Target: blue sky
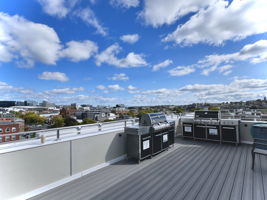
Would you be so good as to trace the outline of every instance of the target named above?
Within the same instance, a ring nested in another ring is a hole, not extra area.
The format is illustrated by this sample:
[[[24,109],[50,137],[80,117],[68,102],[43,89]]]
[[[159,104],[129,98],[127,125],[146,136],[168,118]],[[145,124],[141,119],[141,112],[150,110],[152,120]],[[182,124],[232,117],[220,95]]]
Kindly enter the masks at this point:
[[[119,103],[135,105],[188,104],[194,102],[211,102],[234,101],[262,98],[267,95],[267,72],[266,68],[267,54],[267,0],[232,1],[222,0],[208,0],[204,1],[196,0],[179,1],[173,0],[33,0],[24,1],[18,0],[0,1],[0,100],[47,100],[58,104],[77,103],[112,105]]]

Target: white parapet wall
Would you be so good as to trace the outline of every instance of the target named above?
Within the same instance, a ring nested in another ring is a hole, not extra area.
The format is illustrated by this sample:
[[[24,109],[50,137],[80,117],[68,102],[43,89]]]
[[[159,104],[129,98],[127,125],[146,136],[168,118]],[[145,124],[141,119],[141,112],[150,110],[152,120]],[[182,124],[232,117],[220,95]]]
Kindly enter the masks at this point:
[[[125,144],[126,137],[123,131],[119,131],[118,130],[99,134],[89,135],[82,135],[62,140],[31,146],[25,146],[25,148],[21,148],[4,152],[0,152],[0,199],[23,199],[31,197],[59,185],[80,177],[100,168],[122,159],[125,157]]]

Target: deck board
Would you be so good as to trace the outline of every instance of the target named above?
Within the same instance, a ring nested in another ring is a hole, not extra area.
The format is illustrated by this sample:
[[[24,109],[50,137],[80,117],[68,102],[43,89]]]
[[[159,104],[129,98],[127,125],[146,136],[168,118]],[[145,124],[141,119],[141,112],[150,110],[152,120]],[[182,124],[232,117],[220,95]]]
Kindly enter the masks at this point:
[[[255,166],[254,172],[251,169],[251,146],[245,145],[236,146],[228,144],[222,144],[200,141],[177,139],[175,146],[168,151],[163,152],[152,159],[146,160],[138,164],[132,161],[122,161],[94,172],[83,177],[51,190],[30,199],[33,200],[43,200],[94,199],[98,200],[105,199],[113,200],[133,199],[154,199],[184,199],[188,200],[221,199],[245,200],[248,199],[263,200],[267,198],[267,156],[256,155]]]

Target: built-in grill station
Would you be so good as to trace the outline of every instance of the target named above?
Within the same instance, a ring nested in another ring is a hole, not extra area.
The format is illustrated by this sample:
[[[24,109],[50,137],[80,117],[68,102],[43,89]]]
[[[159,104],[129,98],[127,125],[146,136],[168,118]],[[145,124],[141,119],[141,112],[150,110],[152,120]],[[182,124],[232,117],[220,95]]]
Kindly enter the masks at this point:
[[[182,119],[183,127],[183,137],[188,138],[190,138],[202,140],[206,140],[222,142],[228,142],[232,143],[239,144],[239,120],[237,119],[221,119],[221,115],[220,111],[195,111],[195,113],[194,118],[188,118]]]
[[[146,158],[157,154],[167,149],[174,144],[174,133],[175,123],[168,121],[164,113],[149,113],[141,116],[140,122],[140,126],[126,127],[125,132],[127,135],[127,154],[128,158],[134,158],[139,161]]]
[[[194,137],[198,139],[212,140],[216,141],[220,141],[220,126],[219,128],[220,123],[219,118],[220,120],[220,112],[218,111],[195,111],[194,124]]]

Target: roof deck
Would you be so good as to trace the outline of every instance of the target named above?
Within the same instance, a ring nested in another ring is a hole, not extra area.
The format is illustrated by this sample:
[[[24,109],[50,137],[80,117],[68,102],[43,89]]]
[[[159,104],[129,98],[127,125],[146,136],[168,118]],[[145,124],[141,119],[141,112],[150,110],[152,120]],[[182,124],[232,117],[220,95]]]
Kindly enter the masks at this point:
[[[208,142],[177,139],[174,147],[156,156],[151,159],[145,160],[139,164],[133,161],[129,161],[125,160],[101,169],[85,176],[30,199],[39,199],[46,200],[89,199],[105,200],[120,199],[186,199],[190,200],[195,199],[212,199],[231,199],[235,200],[248,199],[257,199],[262,200],[267,199],[267,156],[256,155],[255,166],[254,172],[251,169],[251,146],[247,145],[233,146],[235,145],[212,143]]]

